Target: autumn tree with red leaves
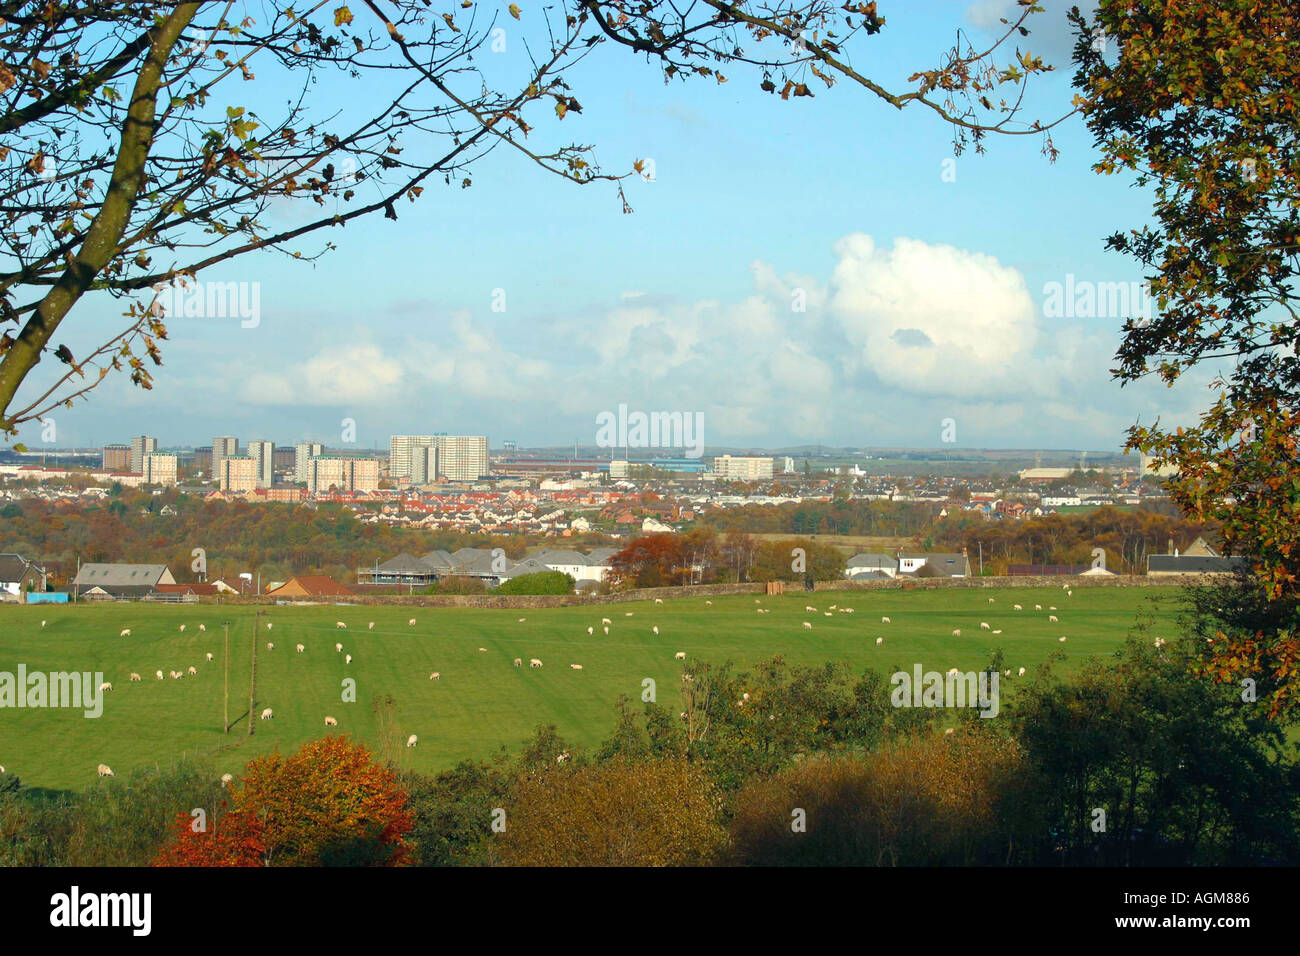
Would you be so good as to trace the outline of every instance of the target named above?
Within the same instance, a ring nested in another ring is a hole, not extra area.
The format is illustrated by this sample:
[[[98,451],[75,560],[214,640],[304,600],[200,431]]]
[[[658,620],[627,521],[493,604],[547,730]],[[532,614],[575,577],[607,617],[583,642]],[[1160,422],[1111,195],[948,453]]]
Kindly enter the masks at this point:
[[[178,816],[175,840],[157,857],[156,865],[199,866],[316,866],[401,865],[408,851],[405,838],[415,824],[406,793],[392,768],[376,763],[365,747],[342,736],[331,736],[308,743],[287,758],[277,752],[251,760],[241,781],[232,785],[229,805],[207,831],[195,832],[187,815]]]

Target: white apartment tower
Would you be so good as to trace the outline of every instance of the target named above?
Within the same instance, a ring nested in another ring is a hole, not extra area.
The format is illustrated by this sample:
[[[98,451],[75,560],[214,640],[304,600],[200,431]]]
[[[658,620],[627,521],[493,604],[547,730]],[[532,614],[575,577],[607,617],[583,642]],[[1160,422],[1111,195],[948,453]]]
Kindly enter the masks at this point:
[[[221,436],[213,439],[212,448],[212,475],[219,479],[221,475],[221,461],[226,458],[239,456],[239,443],[237,438],[230,436]]]
[[[253,459],[258,488],[269,488],[273,485],[274,473],[274,454],[275,446],[273,442],[262,440],[255,440],[248,443],[248,457]]]
[[[142,474],[145,483],[169,487],[176,486],[178,482],[178,460],[176,455],[154,454],[146,454],[142,463]]]
[[[316,442],[300,442],[295,444],[295,459],[294,482],[307,484],[309,480],[309,464],[311,459],[323,456],[323,444]]]

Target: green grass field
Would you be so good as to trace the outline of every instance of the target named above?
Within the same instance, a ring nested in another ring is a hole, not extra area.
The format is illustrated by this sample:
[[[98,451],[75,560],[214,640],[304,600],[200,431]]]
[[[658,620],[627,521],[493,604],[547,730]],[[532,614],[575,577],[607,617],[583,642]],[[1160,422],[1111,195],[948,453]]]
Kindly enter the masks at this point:
[[[1145,607],[1154,607],[1156,624],[1172,637],[1178,594],[1174,588],[1076,588],[1071,598],[1060,588],[833,592],[760,598],[771,614],[758,614],[753,596],[703,598],[538,610],[335,606],[266,608],[258,634],[256,711],[272,706],[276,718],[248,725],[249,659],[254,636],[254,608],[123,604],[0,608],[0,671],[102,671],[113,686],[98,720],[69,709],[0,709],[0,764],[31,786],[77,790],[96,784],[96,765],[107,762],[119,776],[142,766],[168,765],[183,754],[209,756],[220,771],[238,772],[250,758],[278,747],[284,752],[325,733],[324,716],[337,717],[339,729],[377,746],[379,727],[370,703],[379,695],[391,695],[398,705],[397,734],[418,733],[419,747],[399,750],[398,763],[423,771],[442,770],[464,757],[484,757],[503,745],[514,751],[539,723],[555,723],[566,740],[591,746],[609,736],[619,694],[639,702],[645,677],[656,680],[659,703],[678,709],[681,666],[673,654],[683,650],[691,660],[751,662],[777,654],[802,665],[835,660],[888,673],[921,662],[927,670],[979,668],[999,646],[1010,668],[1032,668],[1060,649],[1068,655],[1063,670],[1119,647]],[[223,734],[223,621],[230,621],[230,732]],[[185,670],[194,665],[199,675],[156,681],[154,671]],[[356,703],[343,703],[343,680],[356,680]],[[822,615],[831,604],[854,607],[855,614]],[[338,641],[354,656],[351,666],[333,648]],[[1004,632],[997,637],[979,627],[981,620]],[[1060,623],[1048,623],[1049,605],[1056,605]],[[602,635],[601,617],[612,619],[609,636]],[[545,662],[540,670],[526,666],[533,656]],[[144,681],[128,683],[129,672],[139,672]]]

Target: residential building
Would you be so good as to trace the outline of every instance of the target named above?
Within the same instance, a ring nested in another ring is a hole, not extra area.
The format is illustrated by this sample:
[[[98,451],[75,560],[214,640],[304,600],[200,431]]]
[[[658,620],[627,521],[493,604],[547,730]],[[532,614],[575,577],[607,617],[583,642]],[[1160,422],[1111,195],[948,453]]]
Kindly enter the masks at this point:
[[[912,554],[900,553],[898,573],[924,577],[970,577],[970,568],[966,553],[946,553]]]
[[[412,449],[411,456],[410,483],[414,485],[423,485],[428,484],[436,480],[439,470],[439,447],[433,444],[426,446],[417,446]]]
[[[21,601],[26,592],[44,592],[47,585],[47,577],[45,569],[15,553],[0,554],[0,600],[11,601]]]
[[[214,477],[219,477],[221,470],[221,460],[225,458],[239,456],[239,443],[237,438],[230,436],[221,436],[214,439],[212,445],[211,468]]]
[[[325,597],[355,594],[355,590],[326,575],[302,575],[291,578],[283,584],[266,593],[280,597]]]
[[[131,447],[123,444],[112,444],[103,446],[102,453],[102,467],[105,471],[114,472],[131,470]]]
[[[896,556],[887,554],[860,553],[847,560],[845,567],[845,576],[852,579],[863,578],[892,578],[896,576],[899,570],[899,561]]]
[[[220,458],[216,473],[220,490],[240,492],[253,490],[258,487],[256,464],[253,458],[246,456]]]
[[[294,452],[294,482],[306,484],[309,479],[309,463],[312,458],[321,457],[323,453],[323,444],[316,442],[300,442],[295,445]]]
[[[344,492],[362,491],[367,492],[377,491],[379,487],[379,460],[371,458],[311,458],[308,467],[307,490],[314,495],[331,491]]]
[[[737,480],[750,481],[771,479],[774,474],[774,460],[769,457],[744,457],[724,455],[713,459],[712,470],[716,477],[722,480]]]
[[[264,440],[255,440],[248,443],[248,455],[254,462],[256,488],[269,488],[274,482],[274,458],[275,446],[273,442]]]
[[[432,443],[438,450],[438,475],[453,481],[473,481],[490,474],[489,451],[489,444],[487,436],[459,436],[439,435],[433,437]]]
[[[396,435],[390,437],[389,477],[398,482],[413,477],[413,457],[417,449],[426,448],[433,444],[433,436]]]
[[[157,485],[165,487],[172,487],[178,485],[178,459],[176,455],[168,454],[149,454],[144,457],[142,464],[142,472],[144,483]]]
[[[74,581],[74,591],[82,599],[103,599],[142,598],[152,593],[158,584],[176,584],[175,579],[166,565],[152,564],[91,563],[82,565]]]
[[[157,439],[149,436],[141,436],[131,439],[129,470],[133,473],[144,473],[144,459],[146,455],[154,453],[157,449]]]

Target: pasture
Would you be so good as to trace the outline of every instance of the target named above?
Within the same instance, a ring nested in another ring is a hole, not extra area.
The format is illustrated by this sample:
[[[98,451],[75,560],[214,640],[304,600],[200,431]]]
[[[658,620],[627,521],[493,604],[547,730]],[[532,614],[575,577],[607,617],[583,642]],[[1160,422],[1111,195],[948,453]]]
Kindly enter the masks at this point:
[[[1083,587],[1068,597],[1062,588],[894,590],[755,596],[704,597],[567,608],[514,610],[372,606],[274,606],[258,609],[247,606],[116,604],[0,608],[0,672],[99,671],[114,685],[97,720],[70,709],[0,709],[0,764],[31,786],[75,790],[97,785],[96,766],[105,762],[121,777],[137,767],[168,764],[184,753],[211,758],[219,772],[239,773],[250,757],[279,748],[285,753],[326,732],[325,716],[336,717],[339,729],[395,756],[398,764],[429,773],[506,747],[514,752],[539,723],[552,723],[574,745],[593,746],[609,735],[619,694],[639,705],[644,678],[656,680],[658,703],[679,711],[682,665],[673,655],[686,652],[685,671],[699,661],[747,663],[781,654],[798,665],[844,660],[857,672],[869,667],[886,675],[919,662],[928,670],[977,669],[1000,647],[1014,676],[1003,684],[1004,700],[1013,700],[1017,668],[1033,669],[1056,651],[1065,653],[1064,671],[1118,648],[1146,608],[1154,612],[1154,636],[1173,637],[1179,592],[1176,588]],[[230,731],[223,734],[223,627],[230,621]],[[257,643],[255,715],[272,707],[274,719],[248,721],[250,653]],[[356,680],[355,703],[342,700],[346,678]],[[167,674],[194,666],[198,675],[172,679]],[[387,695],[394,705],[376,710],[372,702]],[[831,604],[855,609],[825,616]],[[420,738],[416,748],[403,746],[411,732]],[[601,618],[612,621],[606,637]]]

